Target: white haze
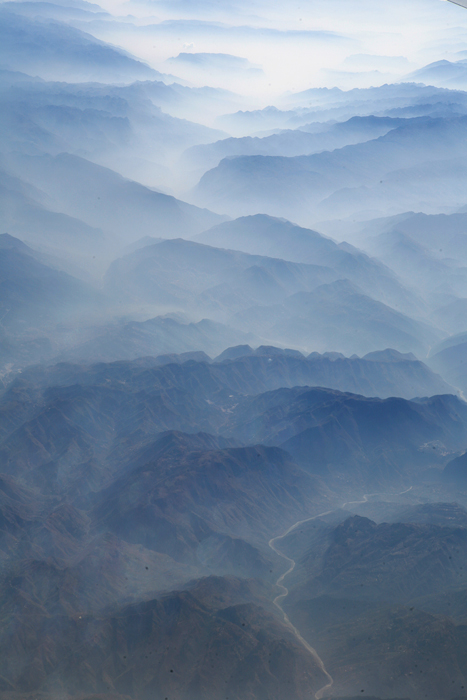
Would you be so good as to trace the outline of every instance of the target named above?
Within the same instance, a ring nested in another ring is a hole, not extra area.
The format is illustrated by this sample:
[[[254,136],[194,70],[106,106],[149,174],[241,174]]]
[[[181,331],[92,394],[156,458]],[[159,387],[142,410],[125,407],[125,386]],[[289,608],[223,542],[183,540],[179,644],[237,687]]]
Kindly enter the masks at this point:
[[[358,5],[347,0],[315,0],[310,2],[274,3],[220,3],[166,2],[131,0],[127,2],[106,1],[100,4],[110,13],[117,16],[114,21],[80,21],[78,26],[97,37],[123,47],[163,73],[175,73],[174,65],[168,60],[182,53],[219,53],[239,56],[264,69],[264,75],[240,73],[227,75],[220,71],[198,71],[178,65],[176,75],[196,85],[212,85],[248,95],[252,104],[265,106],[284,91],[297,91],[316,86],[335,86],[345,89],[380,85],[402,79],[412,71],[434,61],[445,59],[458,60],[466,46],[467,32],[467,15],[461,8],[441,0],[398,0],[394,2],[361,0]]]

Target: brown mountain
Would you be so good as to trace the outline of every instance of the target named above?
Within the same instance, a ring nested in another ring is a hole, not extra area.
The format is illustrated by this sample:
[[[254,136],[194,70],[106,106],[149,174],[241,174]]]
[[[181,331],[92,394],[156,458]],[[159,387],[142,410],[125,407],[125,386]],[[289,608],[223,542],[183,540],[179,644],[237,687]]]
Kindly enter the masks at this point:
[[[185,700],[215,699],[221,695],[238,700],[251,697],[285,700],[291,696],[303,700],[325,684],[326,678],[312,656],[296,639],[290,629],[260,605],[262,599],[254,591],[241,591],[241,600],[254,598],[254,602],[238,602],[238,588],[234,579],[231,594],[225,580],[210,579],[185,591],[175,592],[134,605],[123,607],[98,617],[86,614],[72,613],[51,617],[39,606],[28,606],[28,616],[12,603],[3,607],[2,617],[9,620],[2,633],[1,691],[33,691],[54,694],[101,694],[108,700],[114,693],[140,699],[175,697]]]
[[[316,647],[334,681],[333,692],[338,696],[358,692],[388,696],[408,696],[416,700],[426,697],[435,700],[445,696],[446,691],[462,693],[467,686],[467,666],[465,662],[467,646],[466,628],[449,614],[448,601],[456,601],[455,613],[459,616],[464,603],[467,574],[467,528],[423,524],[387,523],[377,524],[365,518],[354,516],[337,525],[322,519],[305,524],[282,541],[281,549],[296,560],[296,569],[286,580],[290,593],[283,604],[289,616],[309,643]]]

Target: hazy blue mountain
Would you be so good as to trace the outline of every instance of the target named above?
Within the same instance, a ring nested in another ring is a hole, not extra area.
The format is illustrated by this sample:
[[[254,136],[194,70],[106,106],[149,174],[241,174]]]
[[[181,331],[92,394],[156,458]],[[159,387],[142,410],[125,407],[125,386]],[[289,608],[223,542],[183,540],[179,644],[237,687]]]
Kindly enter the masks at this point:
[[[455,484],[461,487],[463,487],[467,480],[467,459],[466,452],[460,456],[450,461],[446,466],[443,472],[443,477],[446,482]]]
[[[402,124],[404,120],[370,116],[371,117],[354,117],[346,122],[337,124],[329,123],[320,124],[310,133],[304,130],[287,130],[270,136],[260,137],[229,138],[210,144],[190,147],[183,155],[182,164],[201,173],[217,166],[224,157],[246,155],[296,156],[340,148],[346,145],[366,141],[382,135]]]
[[[230,54],[220,53],[191,53],[181,52],[178,56],[167,59],[167,63],[175,66],[175,70],[180,64],[185,64],[190,67],[206,71],[238,72],[239,71],[255,74],[262,74],[263,72],[261,68],[250,63],[248,59]]]
[[[415,82],[419,82],[440,87],[451,87],[463,89],[467,88],[467,60],[462,60],[454,62],[446,60],[442,60],[430,64],[414,72],[407,76],[407,80]]]
[[[465,332],[447,338],[445,341],[433,347],[428,360],[429,366],[439,373],[448,381],[453,385],[465,392],[467,388],[467,373],[466,369],[467,355],[467,335]]]
[[[68,22],[74,20],[111,19],[109,13],[105,12],[100,6],[93,3],[53,2],[43,2],[39,0],[25,1],[19,1],[17,2],[13,1],[2,2],[2,9],[34,19],[44,19],[44,18]]]
[[[413,352],[420,357],[425,357],[430,347],[439,340],[442,334],[430,325],[413,319],[366,295],[357,287],[346,279],[316,287],[312,292],[299,292],[290,296],[281,304],[256,306],[235,315],[235,323],[244,330],[255,327],[257,332],[270,342],[288,343],[300,348],[324,352],[329,348],[347,355],[362,354],[391,347],[401,352]]]
[[[397,82],[369,88],[355,88],[348,90],[343,90],[335,87],[329,88],[313,88],[297,93],[290,93],[283,96],[283,103],[293,107],[305,109],[313,103],[320,106],[332,104],[350,104],[356,110],[357,105],[377,102],[385,110],[390,106],[394,108],[394,102],[400,106],[404,105],[421,105],[436,101],[448,103],[456,98],[465,104],[466,95],[459,91],[423,85],[412,82]]]
[[[409,237],[415,242],[423,246],[432,253],[443,253],[438,256],[441,260],[453,258],[460,260],[467,260],[467,253],[465,249],[466,216],[462,212],[451,214],[434,214],[430,215],[420,212],[406,212],[397,216],[374,220],[361,225],[358,240],[370,242],[376,236],[397,231]]]
[[[331,267],[340,277],[352,280],[368,294],[400,310],[410,313],[421,313],[424,305],[409,292],[403,288],[390,270],[349,244],[337,244],[332,240],[310,229],[305,229],[284,220],[258,214],[254,216],[243,217],[230,222],[226,222],[196,236],[195,240],[209,245],[243,251],[251,254],[272,256],[296,262],[306,263]]]
[[[309,473],[320,475],[338,485],[342,479],[350,484],[393,487],[422,478],[426,468],[443,465],[467,444],[467,410],[463,401],[451,395],[407,401],[401,398],[377,399],[320,388],[283,388],[257,395],[265,386],[291,384],[306,377],[306,359],[284,354],[260,354],[213,364],[191,360],[160,365],[156,358],[94,365],[65,364],[24,370],[2,393],[0,419],[0,455],[3,471],[48,494],[65,494],[75,506],[87,508],[94,494],[112,479],[146,479],[148,461],[165,453],[167,444],[173,452],[166,456],[168,470],[186,454],[185,437],[158,442],[160,433],[175,431],[216,433],[249,445],[268,444],[289,451]],[[186,498],[197,500],[196,512],[214,527],[212,518],[222,517],[211,512],[205,496],[195,495],[198,469],[188,460],[186,478],[191,479]],[[232,519],[230,535],[251,538],[255,527],[240,532],[244,516]],[[279,450],[264,458],[266,463],[288,465],[289,456]],[[303,498],[326,494],[317,483],[303,489]],[[201,470],[207,464],[196,443],[193,448]],[[251,467],[245,470],[244,479],[264,478]],[[154,486],[160,488],[161,461],[154,469]],[[124,528],[125,519],[120,508],[111,510]],[[119,498],[128,498],[132,490],[118,486]],[[254,446],[245,453],[245,459],[257,459]],[[220,448],[216,438],[205,438],[215,451]],[[102,507],[107,513],[111,501],[102,495]],[[272,518],[266,511],[248,517]],[[223,455],[222,461],[236,460],[235,455]],[[138,527],[142,537],[150,537],[145,528]],[[283,518],[293,522],[292,514],[284,511]],[[293,508],[306,508],[299,499]],[[281,499],[280,491],[267,498]],[[252,484],[249,498],[258,491]],[[316,371],[311,361],[308,375]],[[174,479],[174,499],[179,481]],[[288,484],[284,471],[282,484]],[[163,511],[173,512],[174,505]]]
[[[332,120],[343,122],[356,116],[367,117],[374,115],[402,118],[410,118],[422,116],[441,116],[465,114],[467,109],[467,100],[465,92],[412,83],[389,84],[366,89],[356,88],[347,91],[336,88],[314,88],[296,93],[289,93],[283,96],[279,107],[271,105],[261,110],[241,110],[232,114],[228,114],[217,120],[218,125],[236,136],[245,136],[268,130],[306,128],[308,124],[314,131],[317,122]]]
[[[395,483],[413,478],[432,464],[443,466],[451,454],[463,449],[467,443],[465,404],[454,396],[440,396],[411,402],[394,398],[383,400],[341,393],[328,389],[281,389],[255,397],[251,396],[267,387],[306,381],[317,371],[313,365],[292,356],[267,354],[210,364],[203,362],[170,363],[160,366],[157,359],[86,366],[60,364],[54,367],[23,371],[21,379],[12,384],[3,397],[6,436],[3,440],[4,469],[20,469],[40,484],[44,478],[49,488],[56,489],[54,471],[60,467],[61,481],[75,484],[77,498],[82,496],[107,476],[111,464],[103,459],[110,449],[131,459],[134,442],[143,446],[151,436],[165,430],[190,430],[219,431],[252,444],[263,442],[284,446],[311,471],[368,483]],[[23,463],[21,456],[32,439],[49,433],[46,452],[39,451],[34,459],[35,466]],[[16,407],[14,424],[9,419],[6,410],[12,401]],[[46,404],[35,398],[37,391],[46,393]],[[100,414],[100,418],[91,429],[90,418]],[[340,367],[341,383],[345,381],[346,368]],[[77,440],[82,454],[73,453]],[[107,435],[105,443],[97,439],[99,434]],[[62,422],[67,427],[62,436]],[[350,370],[356,371],[357,365],[351,365]]]
[[[90,35],[61,22],[55,21],[39,21],[14,13],[14,4],[10,3],[7,9],[1,8],[0,60],[3,67],[39,76],[46,79],[66,80],[73,82],[92,80],[107,82],[130,82],[134,80],[156,78],[158,73],[145,64],[124,52],[96,39]]]
[[[347,358],[337,353],[311,354],[308,358],[294,350],[263,346],[253,350],[248,344],[229,348],[213,361],[204,352],[187,352],[180,354],[165,354],[115,366],[117,373],[119,367],[127,374],[162,365],[183,364],[184,368],[178,376],[177,385],[181,391],[185,383],[200,387],[204,375],[208,386],[215,387],[215,392],[238,393],[252,395],[283,387],[316,386],[383,398],[394,396],[409,398],[439,394],[454,393],[454,389],[412,356],[402,355],[393,350],[370,354],[363,358]],[[142,343],[148,343],[147,336],[152,340],[154,351],[164,343],[178,344],[196,334],[196,339],[210,337],[208,332],[218,328],[218,324],[207,322],[190,325],[167,323],[170,319],[156,319],[145,324],[130,324],[124,338],[130,337],[136,346],[136,330],[143,338]],[[98,369],[96,364],[88,371],[85,366],[61,363],[53,369],[40,371],[24,369],[23,374],[44,386],[73,382],[86,384]],[[170,382],[174,381],[171,369],[167,367],[159,376],[171,377]],[[95,346],[104,354],[103,342],[94,346],[89,343],[89,355]],[[68,355],[78,356],[81,350],[79,346],[68,351]],[[107,352],[115,354],[118,347],[116,342]],[[203,396],[211,397],[202,389]],[[159,339],[157,347],[153,337]],[[135,325],[137,329],[130,335]],[[126,349],[131,343],[127,340]]]
[[[93,272],[96,266],[92,256],[105,256],[105,251],[108,241],[102,230],[88,225],[77,218],[53,211],[45,203],[46,199],[41,191],[10,175],[4,171],[0,171],[0,226],[2,230],[25,241],[39,250],[46,251],[52,256],[63,255],[69,258],[69,265],[82,266]]]
[[[247,344],[227,348],[213,361],[226,366],[211,369],[209,373],[222,379],[228,388],[235,391],[242,387],[242,392],[250,394],[284,387],[305,386],[320,386],[372,396],[399,396],[409,399],[414,397],[456,392],[453,388],[412,355],[403,355],[393,350],[372,353],[362,358],[347,358],[337,353],[312,353],[307,359],[298,351],[262,346],[254,350]],[[160,317],[143,322],[133,322],[106,328],[82,329],[79,341],[62,351],[60,359],[70,361],[112,361],[155,356],[158,364],[182,363],[193,360],[197,362],[211,362],[208,352],[214,355],[219,348],[224,348],[232,339],[253,342],[251,337],[231,328],[206,319],[196,324],[179,321],[173,318]]]
[[[208,309],[212,318],[227,318],[240,309],[246,309],[253,303],[264,303],[281,300],[301,289],[315,288],[324,281],[335,279],[339,276],[329,268],[318,265],[305,265],[263,256],[255,256],[240,252],[216,248],[191,241],[177,239],[165,241],[141,248],[113,262],[106,275],[105,284],[111,295],[119,294],[119,298],[142,302],[170,305],[196,313],[206,313]]]
[[[271,529],[280,533],[281,526],[292,520],[291,515],[305,513],[324,497],[325,489],[318,480],[297,467],[283,450],[261,446],[215,450],[185,450],[178,458],[169,452],[153,456],[151,444],[139,458],[139,464],[100,492],[94,516],[108,528],[128,542],[143,544],[146,548],[169,553],[178,561],[191,563],[203,534],[218,531],[261,545]],[[224,505],[223,513],[218,507],[220,497]],[[262,500],[263,506],[257,509]],[[162,538],[164,530],[168,533]]]
[[[461,331],[465,332],[467,329],[467,298],[461,298],[459,299],[455,299],[446,304],[446,303],[439,307],[433,312],[432,317],[437,326],[455,334]]]
[[[62,213],[80,219],[90,226],[99,228],[116,239],[126,243],[132,242],[144,236],[175,237],[179,235],[193,235],[224,219],[211,212],[203,210],[124,178],[115,172],[79,157],[64,153],[57,156],[18,157],[8,166],[29,183],[47,193],[49,202]]]
[[[121,652],[123,664],[133,654],[129,650],[136,640],[139,646],[130,667],[139,658],[142,673],[151,667],[160,690],[160,670],[154,664],[154,651],[164,636],[162,657],[186,679],[198,673],[200,658],[183,651],[166,654],[167,644],[173,644],[173,621],[178,619],[182,603],[184,621],[197,629],[200,623],[206,637],[202,648],[198,630],[196,647],[204,659],[218,626],[217,676],[202,691],[216,697],[219,687],[232,682],[240,696],[258,686],[243,673],[232,681],[232,645],[247,659],[254,675],[268,671],[270,654],[285,655],[289,672],[281,667],[280,678],[269,672],[271,686],[285,682],[293,685],[304,700],[309,686],[322,687],[322,673],[287,627],[271,613],[270,591],[280,569],[264,539],[271,524],[276,528],[288,523],[292,513],[305,514],[327,496],[320,482],[298,468],[283,451],[272,448],[234,448],[235,441],[199,433],[190,435],[169,432],[144,440],[144,424],[154,423],[156,403],[143,419],[142,410],[149,394],[126,387],[119,373],[118,388],[75,385],[47,390],[41,395],[21,381],[1,396],[1,464],[22,474],[23,484],[4,474],[0,480],[1,550],[4,576],[0,585],[2,605],[2,673],[19,694],[43,687],[45,678],[52,693],[64,682],[68,689],[91,693],[97,689],[107,693],[110,674],[115,688],[139,696],[147,691],[136,682],[130,690],[118,669],[101,674],[101,664],[87,672],[103,650],[114,646],[115,621],[128,615],[129,628]],[[88,661],[89,643],[78,645],[87,651],[77,665],[69,652],[76,647],[76,624],[83,625],[83,640],[98,615],[100,628]],[[133,627],[136,609],[139,621],[153,619],[142,612],[145,605],[157,612],[157,632],[148,639]],[[43,646],[54,649],[54,660],[43,672],[35,673]],[[260,576],[266,583],[223,577],[234,567],[247,578]],[[246,514],[251,525],[239,527],[250,541],[234,535]],[[189,591],[169,596],[160,593],[182,586]],[[216,506],[221,493],[226,508],[222,517]],[[152,523],[152,538],[140,527],[146,521]],[[211,473],[202,490],[199,474]],[[160,414],[167,413],[167,386]],[[101,624],[111,610],[109,621],[109,630]],[[260,654],[257,662],[252,657],[252,648]],[[27,670],[18,662],[27,656]],[[164,512],[161,499],[166,498],[168,509]],[[214,572],[218,577],[199,580]],[[24,605],[32,610],[24,617]],[[259,502],[268,506],[260,513]],[[128,484],[135,499],[132,506]],[[226,643],[225,659],[220,647]],[[90,490],[96,497],[87,499]]]
[[[376,600],[406,605],[442,589],[454,589],[466,585],[464,569],[465,565],[467,531],[465,527],[448,527],[430,524],[397,522],[377,524],[366,518],[354,516],[340,524],[328,534],[325,552],[319,566],[322,570],[303,586],[308,597],[317,597],[325,594],[343,599],[357,599]],[[429,576],[422,574],[424,566],[429,567],[433,558],[438,559],[437,574]],[[395,550],[404,551],[406,556],[398,558],[390,553]],[[294,592],[294,598],[303,597],[304,590]],[[307,568],[313,570],[316,566],[309,560]],[[304,556],[310,560],[313,553],[307,552]],[[444,552],[439,550],[441,541],[443,545]],[[358,558],[365,560],[357,566]],[[389,574],[383,575],[385,565]],[[345,547],[345,536],[347,536],[347,547]]]
[[[197,203],[237,216],[262,212],[299,221],[308,221],[316,215],[342,217],[361,212],[373,211],[375,216],[408,211],[423,202],[430,212],[439,207],[459,207],[463,205],[467,172],[463,159],[463,134],[467,128],[467,117],[455,119],[427,119],[394,129],[384,136],[368,142],[314,155],[290,158],[266,156],[241,156],[222,160],[218,166],[205,174],[192,193]],[[428,151],[430,166],[425,165]]]
[[[393,350],[371,353],[361,358],[355,357],[347,358],[337,353],[313,353],[306,358],[292,350],[280,350],[276,348],[262,347],[253,350],[248,346],[238,346],[225,351],[214,361],[226,363],[237,373],[243,373],[256,379],[249,391],[257,391],[304,385],[325,387],[372,396],[388,397],[399,396],[406,398],[436,394],[453,393],[453,389],[437,376],[431,373],[425,365],[413,356],[401,354]]]
[[[22,74],[3,71],[0,75],[0,94],[2,134],[0,146],[6,152],[13,150],[28,154],[57,154],[67,152],[81,156],[115,169],[122,174],[150,184],[170,187],[170,180],[174,175],[171,170],[179,155],[189,146],[218,139],[223,133],[190,121],[171,116],[160,109],[174,107],[186,115],[197,102],[210,99],[196,92],[195,97],[187,87],[181,97],[173,86],[168,86],[159,81],[146,81],[123,85],[88,83],[73,84],[26,79]]]
[[[51,359],[62,345],[70,342],[84,315],[88,320],[99,314],[105,313],[107,302],[105,296],[92,285],[65,272],[67,265],[54,258],[35,251],[19,240],[7,234],[0,234],[0,264],[2,283],[0,289],[1,324],[2,330],[0,341],[0,377],[9,369],[23,367],[29,363]]]
[[[159,80],[138,81],[130,86],[114,86],[119,90],[133,96],[149,98],[153,104],[158,106],[166,113],[179,118],[196,122],[198,127],[207,121],[211,124],[212,115],[221,114],[230,109],[243,103],[242,96],[224,88],[206,86],[200,87],[185,84],[177,78],[167,76],[164,83]],[[207,143],[226,137],[226,132],[215,129],[208,131],[205,126],[205,134],[211,133],[212,138],[206,138],[198,143]],[[206,111],[211,115],[210,119],[206,120]]]
[[[347,506],[351,511],[380,523],[385,522],[395,522],[425,524],[446,527],[467,527],[467,510],[457,503],[427,503],[409,506],[390,502],[380,501],[375,498],[364,504]]]
[[[306,350],[323,352],[329,348],[350,355],[385,349],[391,346],[402,352],[414,352],[422,358],[428,350],[443,335],[427,324],[413,319],[366,295],[349,281],[339,280],[340,273],[327,267],[295,263],[212,247],[180,239],[158,243],[138,250],[113,262],[106,275],[105,288],[110,296],[126,303],[147,303],[158,309],[176,309],[195,315],[207,316],[264,339],[270,344],[290,345]],[[330,248],[330,257],[346,258],[348,251],[340,251],[334,243],[316,235],[318,247]],[[371,261],[362,255],[362,267],[369,267],[369,280],[373,275]],[[350,265],[355,262],[350,255]]]
[[[429,347],[440,340],[443,335],[431,326],[407,316],[368,296],[349,281],[340,279],[341,273],[328,267],[296,263],[217,248],[179,239],[146,246],[113,262],[106,275],[105,288],[110,297],[127,304],[149,304],[160,313],[165,309],[184,311],[196,317],[207,316],[264,339],[269,344],[280,344],[306,350],[323,352],[330,348],[348,355],[360,354],[392,347],[402,352],[414,352],[421,357],[425,356]],[[318,248],[330,249],[328,260],[333,258],[346,266],[347,249],[341,251],[333,242],[314,234]],[[371,260],[362,255],[361,265],[368,268],[368,281],[374,277]],[[350,253],[349,265],[361,264]],[[391,292],[392,281],[390,277],[387,286]],[[402,289],[395,282],[394,291]]]
[[[47,266],[39,261],[29,247],[20,241],[3,233],[0,237],[0,264],[2,272],[1,298],[0,302],[2,309],[2,328],[17,332],[27,328],[40,328],[45,324],[64,319],[70,314],[79,310],[89,309],[104,301],[103,297],[93,288],[65,273]]]
[[[105,312],[107,301],[104,295],[88,282],[71,275],[66,271],[69,266],[58,258],[34,251],[18,239],[6,234],[0,234],[0,264],[2,283],[0,290],[1,326],[0,349],[0,379],[13,369],[18,369],[30,363],[51,360],[63,345],[72,342],[73,337],[84,317],[90,319]]]
[[[403,233],[396,224],[394,230],[378,235],[364,243],[364,249],[390,267],[408,285],[416,286],[432,309],[445,299],[467,296],[467,268],[462,260],[462,241],[459,247],[459,253],[457,258],[444,256],[442,248],[435,250],[426,243],[419,242],[409,234]],[[454,332],[459,329],[451,325],[447,318],[443,319],[442,314],[438,313],[432,318],[439,320],[442,328],[449,332]]]
[[[194,356],[193,350],[200,351],[214,356],[234,342],[254,342],[254,334],[246,334],[219,323],[206,319],[196,323],[183,323],[171,318],[158,317],[142,322],[133,322],[107,327],[99,327],[88,331],[90,338],[62,352],[61,359],[84,361],[110,361],[134,359],[139,357],[183,353]]]
[[[79,591],[79,584],[70,572],[67,581],[51,562],[47,567],[36,564],[33,577],[27,569],[19,572],[17,578],[32,605],[48,612],[49,625],[41,625],[39,615],[30,616],[29,634],[22,647],[22,657],[15,652],[25,631],[14,615],[22,594],[11,590],[4,603],[5,621],[2,638],[2,671],[9,683],[20,691],[16,697],[26,697],[21,688],[37,689],[46,683],[51,692],[42,695],[48,700],[64,685],[81,699],[103,698],[114,700],[136,696],[144,700],[168,697],[175,692],[183,700],[190,700],[194,694],[213,700],[221,693],[238,700],[245,695],[267,692],[273,700],[279,700],[292,691],[298,700],[306,700],[311,689],[316,692],[324,685],[326,677],[316,661],[295,638],[288,626],[272,612],[264,608],[269,591],[255,590],[254,582],[247,583],[237,579],[212,577],[193,584],[189,589],[148,596],[136,603],[123,602],[99,614],[99,634],[95,633],[92,615],[85,613],[78,605],[59,608],[60,614],[56,615],[51,585],[45,585],[48,579],[63,598],[67,592]],[[42,662],[38,650],[46,647],[52,651],[53,660],[40,676],[32,670]],[[111,557],[121,554],[115,550],[110,553],[108,565],[102,567],[102,577],[109,584],[114,575]],[[29,661],[28,670],[20,674],[17,661],[26,655]],[[148,558],[146,567],[141,567],[141,561],[134,561],[147,574],[155,567]],[[186,643],[186,635],[197,643]],[[183,625],[174,623],[176,618],[183,620]]]
[[[291,110],[281,110],[274,106],[270,105],[265,108],[251,111],[247,110],[241,110],[232,114],[226,114],[217,118],[215,125],[240,138],[253,133],[264,132],[271,130],[287,128],[291,119],[295,116],[295,112]],[[302,123],[307,122],[305,117]]]
[[[467,282],[466,219],[464,213],[428,215],[421,213],[408,212],[397,216],[371,221],[361,225],[353,240],[364,249],[386,263],[409,285],[415,285],[431,309],[430,317],[436,325],[449,333],[457,334],[466,329],[464,307],[467,294]]]
[[[463,401],[448,395],[410,402],[394,398],[383,401],[324,389],[296,388],[252,396],[262,384],[294,382],[310,368],[334,366],[351,381],[359,369],[370,379],[376,369],[397,381],[401,367],[420,364],[391,350],[345,365],[345,357],[306,358],[291,350],[244,347],[235,359],[159,363],[157,358],[89,365],[64,363],[24,369],[0,394],[0,458],[4,475],[0,480],[1,552],[4,576],[0,584],[2,619],[2,676],[14,685],[17,696],[42,687],[48,700],[61,684],[85,697],[114,693],[147,698],[162,688],[163,693],[173,691],[171,672],[182,675],[177,692],[189,700],[197,672],[207,666],[202,696],[216,698],[221,686],[239,700],[247,693],[258,694],[259,682],[272,698],[283,700],[292,687],[295,697],[306,700],[310,689],[323,687],[322,672],[273,610],[274,584],[285,566],[266,544],[299,519],[305,519],[343,502],[324,484],[321,474],[332,484],[384,484],[387,489],[418,477],[428,465],[440,465],[467,440],[467,410]],[[409,588],[415,568],[431,564],[426,552],[440,558],[439,525],[411,525],[412,537],[402,537],[400,524],[357,529],[358,543],[342,534],[348,552],[333,545],[343,526],[319,525],[319,536],[305,541],[297,528],[292,553],[311,550],[317,566],[316,541],[329,552],[321,578],[341,563],[349,577],[332,577],[336,598],[343,585],[360,593],[362,581],[371,584],[382,558],[402,545],[411,562]],[[289,613],[308,639],[314,640],[309,601],[299,595],[304,580],[319,587],[319,570],[311,582],[305,558],[297,556],[297,579],[292,579]],[[413,645],[445,632],[429,613],[410,639],[406,622],[397,644],[418,663]],[[368,620],[387,620],[386,610],[359,608],[359,627],[368,638]],[[353,645],[353,662],[361,678],[370,679],[363,645]],[[463,651],[454,630],[443,648],[443,666],[451,673],[450,647]],[[255,437],[283,444],[303,461],[301,468],[282,447],[256,444]],[[378,666],[378,680],[383,684],[392,667],[383,656]],[[195,648],[178,640],[179,629],[197,636]],[[337,654],[325,656],[340,683],[341,673]],[[459,537],[456,530],[449,544],[459,564]],[[317,601],[327,622],[335,620],[321,596]],[[372,648],[385,649],[387,624]],[[40,654],[45,644],[54,654],[45,667]],[[323,651],[328,655],[330,635],[322,625]],[[392,557],[393,573],[398,574],[405,561]],[[443,454],[434,453],[432,441],[444,441]],[[442,572],[426,584],[437,591]],[[213,638],[219,640],[213,657],[209,653]],[[359,556],[363,548],[371,551],[363,561]],[[5,238],[5,249],[19,245]],[[25,670],[18,663],[26,656],[29,662]],[[344,629],[338,639],[347,640],[350,634]],[[144,687],[136,679],[150,678]],[[231,578],[232,571],[245,578]]]
[[[428,214],[437,213],[441,210],[450,211],[457,209],[463,202],[465,189],[464,184],[467,173],[463,157],[450,157],[446,148],[447,159],[443,161],[434,159],[429,166],[422,164],[397,169],[393,172],[377,175],[373,183],[368,186],[363,185],[359,188],[345,187],[325,198],[316,210],[322,217],[328,218],[333,212],[341,217],[353,216],[361,218],[370,218],[394,214],[412,209],[424,209]]]
[[[333,0],[287,8],[277,0],[132,0],[103,7],[84,0],[6,0],[0,12],[0,700],[328,700],[332,699],[461,700],[467,693],[467,343],[467,90],[461,7],[422,0],[376,8],[370,0]],[[403,82],[380,85],[420,66],[420,55],[433,62]],[[332,85],[370,85],[378,87],[342,90]]]
[[[109,528],[127,542],[165,553],[171,548],[170,557],[196,566],[198,544],[216,532],[246,539],[264,548],[268,530],[272,527],[276,531],[328,498],[328,492],[321,482],[300,469],[283,450],[261,446],[240,448],[238,441],[199,433],[201,426],[220,426],[229,414],[218,405],[228,406],[231,400],[225,391],[218,395],[214,386],[216,378],[204,387],[202,397],[194,387],[196,370],[198,387],[210,369],[208,364],[189,362],[182,365],[128,364],[94,365],[89,375],[78,366],[56,366],[59,376],[75,374],[75,383],[41,388],[20,377],[1,396],[0,433],[0,451],[4,473],[12,475],[49,496],[60,496],[86,512],[95,507],[94,517],[100,530]],[[230,503],[222,515],[215,505],[221,491],[223,503]],[[152,385],[140,383],[141,373],[153,377]],[[146,497],[151,491],[160,506],[153,507]],[[152,520],[153,524],[147,532],[140,518]],[[173,430],[175,426],[187,428],[189,436]],[[268,506],[260,511],[254,504],[262,502]],[[212,473],[203,483],[200,474]],[[135,501],[137,492],[141,494],[141,503]],[[167,498],[165,507],[159,499]]]

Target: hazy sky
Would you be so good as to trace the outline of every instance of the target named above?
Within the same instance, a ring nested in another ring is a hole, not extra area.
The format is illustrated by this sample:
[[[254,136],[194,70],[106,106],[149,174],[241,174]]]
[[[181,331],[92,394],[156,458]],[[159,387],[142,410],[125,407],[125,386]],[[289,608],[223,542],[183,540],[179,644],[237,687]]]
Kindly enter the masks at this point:
[[[177,74],[197,84],[210,84],[249,94],[275,95],[285,90],[300,90],[313,86],[365,87],[395,80],[430,62],[442,59],[457,60],[467,58],[467,11],[444,0],[296,0],[288,2],[234,0],[230,2],[178,0],[163,1],[157,0],[103,0],[101,5],[124,20],[110,24],[93,24],[90,30],[97,36],[114,42],[139,56],[162,72],[176,72],[166,60],[183,52],[227,53],[244,57],[264,69],[264,77],[241,75],[227,77],[214,71],[209,74],[177,68]]]

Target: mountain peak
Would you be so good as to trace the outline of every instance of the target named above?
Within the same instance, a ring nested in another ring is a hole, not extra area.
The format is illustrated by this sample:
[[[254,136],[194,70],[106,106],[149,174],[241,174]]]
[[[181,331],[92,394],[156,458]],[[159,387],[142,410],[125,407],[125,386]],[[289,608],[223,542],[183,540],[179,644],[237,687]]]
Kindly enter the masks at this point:
[[[19,239],[7,233],[2,233],[4,234],[0,234],[0,249],[7,250],[18,250],[24,252],[31,251],[31,248],[24,243]]]

